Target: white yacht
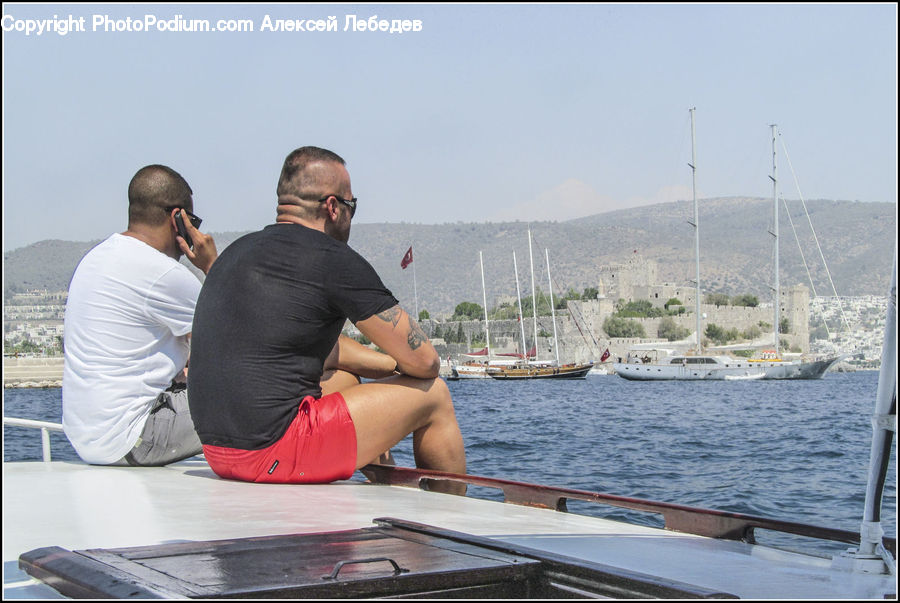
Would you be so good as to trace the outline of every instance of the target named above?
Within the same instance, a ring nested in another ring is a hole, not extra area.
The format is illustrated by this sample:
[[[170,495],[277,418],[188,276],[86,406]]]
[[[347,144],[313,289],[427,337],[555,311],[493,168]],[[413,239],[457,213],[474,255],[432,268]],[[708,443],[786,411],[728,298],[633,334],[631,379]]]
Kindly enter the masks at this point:
[[[645,381],[658,380],[716,380],[765,378],[765,369],[757,363],[752,363],[745,359],[740,360],[724,355],[673,355],[654,362],[643,363],[639,357],[635,357],[629,362],[613,364],[615,373],[624,379]]]
[[[696,300],[695,313],[696,327],[694,339],[696,346],[691,354],[677,354],[658,359],[630,355],[628,361],[613,364],[614,373],[626,379],[648,381],[677,380],[755,380],[820,379],[842,357],[834,356],[825,358],[786,360],[781,358],[779,350],[780,298],[779,291],[777,166],[775,158],[776,129],[773,125],[773,173],[771,177],[775,190],[774,228],[772,234],[775,240],[774,331],[774,351],[759,359],[747,359],[724,355],[705,354],[701,345],[701,307],[699,223],[699,213],[696,192],[696,170],[694,124],[694,109],[691,109],[692,161],[689,165],[692,171],[693,185],[693,225],[695,233]]]
[[[616,374],[628,380],[744,380],[761,379],[766,380],[789,379],[821,379],[825,372],[838,361],[839,357],[810,361],[797,361],[774,359],[749,359],[726,355],[703,355],[676,354],[657,360],[650,360],[646,362],[638,355],[632,355],[628,362],[612,363]]]

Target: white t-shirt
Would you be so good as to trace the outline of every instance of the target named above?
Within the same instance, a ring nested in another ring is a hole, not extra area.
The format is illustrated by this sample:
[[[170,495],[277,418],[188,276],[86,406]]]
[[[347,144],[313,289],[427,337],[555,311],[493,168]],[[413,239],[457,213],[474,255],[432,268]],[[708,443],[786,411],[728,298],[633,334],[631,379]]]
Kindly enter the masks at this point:
[[[87,253],[78,266],[69,287],[64,326],[63,425],[66,435],[81,458],[87,463],[108,464],[121,459],[137,442],[156,397],[171,384],[173,378],[187,363],[194,308],[202,284],[185,266],[136,238],[115,233]]]

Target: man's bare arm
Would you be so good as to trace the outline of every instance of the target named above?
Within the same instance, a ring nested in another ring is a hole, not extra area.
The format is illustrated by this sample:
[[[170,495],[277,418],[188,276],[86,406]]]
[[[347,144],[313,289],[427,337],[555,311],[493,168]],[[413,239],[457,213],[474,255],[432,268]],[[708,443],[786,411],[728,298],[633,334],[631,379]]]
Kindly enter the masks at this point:
[[[380,348],[396,360],[398,368],[404,374],[424,379],[436,378],[439,374],[440,358],[419,324],[398,305],[360,322],[356,325],[362,333]]]
[[[355,375],[371,379],[380,379],[394,374],[396,362],[391,356],[369,348],[348,337],[341,335],[326,360],[323,369],[328,370],[343,370]]]

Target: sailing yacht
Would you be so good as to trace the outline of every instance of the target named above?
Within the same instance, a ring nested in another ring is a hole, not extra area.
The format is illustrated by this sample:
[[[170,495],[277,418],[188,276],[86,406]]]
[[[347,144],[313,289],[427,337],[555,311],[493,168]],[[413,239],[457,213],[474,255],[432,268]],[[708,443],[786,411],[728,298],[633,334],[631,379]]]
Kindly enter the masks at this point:
[[[486,346],[483,350],[475,353],[459,355],[466,359],[451,365],[451,375],[447,378],[451,380],[466,379],[489,379],[488,369],[507,367],[513,364],[518,360],[509,358],[502,359],[494,358],[491,353],[489,323],[487,313],[487,305],[483,261],[483,254],[480,250],[479,255],[481,270],[481,276],[483,293]],[[499,356],[509,356],[507,353]]]
[[[499,380],[561,379],[583,379],[593,367],[593,362],[560,364],[559,345],[556,325],[552,281],[550,274],[549,251],[545,248],[545,255],[547,263],[548,281],[550,292],[550,304],[554,330],[554,348],[556,355],[555,362],[528,361],[527,357],[522,361],[509,366],[501,366],[489,367],[486,372],[489,377]],[[519,290],[517,264],[513,253],[517,293],[519,300],[519,321],[522,332],[522,344],[524,350],[525,344],[524,326],[522,320],[521,297]],[[537,305],[536,300],[533,296],[533,306],[535,325],[534,337],[535,343],[533,350],[537,350],[537,327],[536,319]],[[531,252],[531,234],[529,228],[529,252]],[[532,259],[532,285],[534,288],[533,265]]]
[[[771,178],[773,182],[774,214],[773,229],[771,233],[774,239],[774,352],[774,359],[760,361],[764,375],[763,379],[814,379],[821,378],[825,372],[840,360],[841,356],[830,356],[822,359],[808,360],[784,360],[779,357],[780,353],[779,349],[780,345],[778,329],[780,322],[779,237],[779,207],[777,167],[777,125],[772,124],[773,147],[772,151],[773,161],[773,172]]]
[[[780,323],[780,301],[778,243],[778,207],[777,166],[775,148],[776,126],[773,126],[773,179],[775,190],[774,227],[772,232],[775,242],[775,276],[774,329],[775,351],[760,359],[748,359],[722,355],[705,354],[701,347],[700,304],[701,295],[699,249],[699,215],[696,191],[696,171],[694,107],[691,112],[692,157],[691,161],[694,215],[692,225],[695,231],[696,305],[696,348],[693,353],[668,356],[657,361],[630,354],[626,362],[613,363],[615,374],[629,380],[744,380],[819,379],[839,360],[839,356],[813,360],[785,360],[780,357],[778,327]]]
[[[699,229],[699,212],[696,191],[696,157],[694,108],[690,108],[691,124],[692,154],[690,166],[692,173],[693,205],[693,221],[689,223],[694,227],[696,282],[695,309],[696,329],[696,347],[693,354],[672,355],[655,361],[648,355],[643,356],[630,354],[625,362],[613,363],[614,372],[621,377],[630,380],[723,380],[727,377],[732,378],[756,378],[764,374],[760,365],[751,365],[747,360],[738,360],[722,355],[707,355],[703,353],[701,342],[701,313],[700,309],[701,295]]]

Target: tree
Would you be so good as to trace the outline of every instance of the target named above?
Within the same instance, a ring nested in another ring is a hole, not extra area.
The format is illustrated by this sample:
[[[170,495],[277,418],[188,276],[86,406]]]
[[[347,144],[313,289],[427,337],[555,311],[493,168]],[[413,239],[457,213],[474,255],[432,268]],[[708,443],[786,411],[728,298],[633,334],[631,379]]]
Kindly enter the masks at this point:
[[[652,308],[652,304],[646,300],[638,300],[636,301],[630,301],[623,304],[617,313],[618,317],[629,317],[642,318],[647,317]]]
[[[518,314],[517,304],[515,305],[508,303],[503,303],[488,314],[492,320],[511,320],[517,318]]]
[[[453,316],[450,320],[476,320],[484,318],[484,309],[479,304],[471,302],[462,302],[456,306]]]
[[[727,330],[713,323],[709,323],[704,333],[709,339],[720,345],[724,345],[731,341],[738,339],[740,335],[736,328],[734,328]]]
[[[581,299],[586,301],[596,299],[599,297],[599,290],[594,287],[589,287],[584,289]]]
[[[664,312],[662,309],[654,307],[650,301],[646,300],[639,300],[620,304],[620,308],[616,314],[616,316],[624,318],[641,318],[662,316]]]
[[[671,306],[676,305],[684,307],[683,306],[683,302],[678,299],[673,297],[674,298],[670,298],[664,305],[665,310],[669,310]]]
[[[721,341],[724,336],[724,329],[713,323],[709,323],[704,331],[704,335],[711,340],[717,342]]]
[[[749,294],[744,294],[736,296],[732,299],[732,305],[736,306],[751,307],[756,307],[759,305],[759,301],[757,297],[753,295]]]
[[[689,329],[678,326],[671,317],[665,317],[660,321],[657,333],[658,337],[667,339],[669,341],[676,341],[686,338],[690,333]]]
[[[778,331],[780,333],[791,333],[790,321],[787,317],[783,317],[779,322],[779,326]]]
[[[419,312],[418,317],[418,321],[421,321],[420,322],[424,320],[430,319],[430,315],[428,311],[424,309]]]
[[[604,322],[603,329],[609,337],[617,337],[644,338],[646,335],[643,325],[636,321],[614,316],[610,316]]]
[[[705,299],[705,303],[712,305],[720,306],[724,306],[729,305],[729,299],[728,295],[723,294],[719,293],[711,293],[706,295]]]
[[[752,340],[757,338],[761,335],[761,331],[759,327],[755,325],[753,325],[742,333],[742,338]]]

